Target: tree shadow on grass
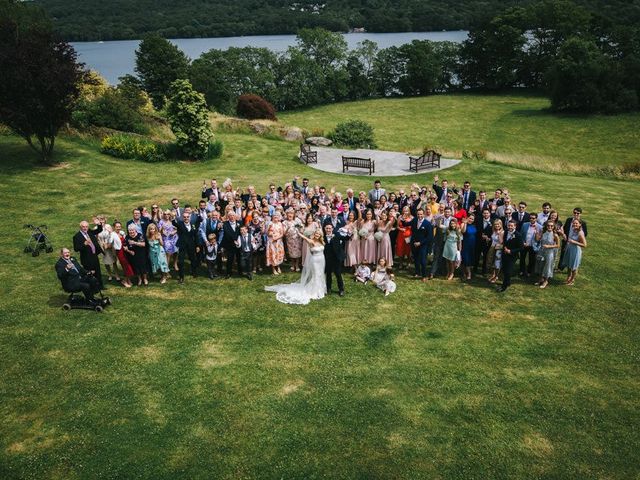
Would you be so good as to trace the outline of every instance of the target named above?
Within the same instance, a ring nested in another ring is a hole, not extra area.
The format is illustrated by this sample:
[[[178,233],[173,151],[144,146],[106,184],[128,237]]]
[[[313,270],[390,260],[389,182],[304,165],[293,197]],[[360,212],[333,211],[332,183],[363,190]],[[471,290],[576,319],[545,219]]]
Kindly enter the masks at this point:
[[[11,175],[18,174],[39,167],[37,153],[30,148],[26,143],[20,143],[15,137],[9,142],[0,141],[0,173]]]
[[[506,114],[516,117],[548,117],[556,119],[566,119],[587,120],[593,117],[592,115],[581,113],[565,113],[555,112],[548,108],[541,109],[515,109]]]

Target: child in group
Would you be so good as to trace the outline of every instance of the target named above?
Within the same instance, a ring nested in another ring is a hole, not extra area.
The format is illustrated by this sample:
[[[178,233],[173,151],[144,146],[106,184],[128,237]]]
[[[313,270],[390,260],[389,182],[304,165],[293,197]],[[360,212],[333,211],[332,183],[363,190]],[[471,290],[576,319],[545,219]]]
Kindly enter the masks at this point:
[[[356,269],[354,276],[354,280],[366,284],[371,278],[371,271],[369,267],[366,262],[362,261]]]
[[[371,279],[376,286],[382,290],[383,290],[385,297],[391,293],[395,292],[397,287],[394,281],[394,276],[391,269],[387,268],[387,263],[385,258],[380,258],[376,267],[374,271],[371,276]]]
[[[217,240],[215,233],[210,233],[207,238],[207,240],[205,243],[205,257],[209,278],[213,280],[214,278],[218,276],[216,270],[216,261],[218,253],[218,249]]]

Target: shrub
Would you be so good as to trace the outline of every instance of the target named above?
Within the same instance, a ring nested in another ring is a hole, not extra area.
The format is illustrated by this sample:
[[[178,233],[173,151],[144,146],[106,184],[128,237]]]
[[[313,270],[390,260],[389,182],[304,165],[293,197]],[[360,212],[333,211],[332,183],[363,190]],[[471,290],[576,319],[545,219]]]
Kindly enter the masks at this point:
[[[274,106],[262,97],[254,94],[245,94],[238,97],[236,111],[238,116],[251,120],[256,119],[264,119],[276,121],[277,119]]]
[[[345,146],[355,148],[377,148],[374,139],[374,134],[373,127],[366,122],[359,120],[350,120],[337,125],[334,131],[329,134],[329,138],[338,146]]]
[[[176,80],[171,84],[169,101],[167,107],[167,116],[178,145],[185,154],[196,159],[201,159],[207,156],[209,145],[213,136],[210,126],[205,98],[202,94],[194,90],[188,80]]]
[[[126,96],[123,91],[118,88],[108,88],[102,95],[90,101],[85,100],[80,102],[78,106],[72,114],[71,124],[76,128],[85,129],[92,125],[102,127],[128,132],[143,134],[148,133],[148,128],[138,107],[138,103],[134,103],[129,96]]]
[[[222,155],[224,148],[223,142],[219,140],[215,140],[211,142],[210,141],[207,155],[207,159],[213,159],[218,158]]]
[[[101,143],[101,151],[116,158],[129,159],[135,159],[153,163],[167,160],[165,147],[150,140],[138,137],[120,134],[116,134],[104,137]]]

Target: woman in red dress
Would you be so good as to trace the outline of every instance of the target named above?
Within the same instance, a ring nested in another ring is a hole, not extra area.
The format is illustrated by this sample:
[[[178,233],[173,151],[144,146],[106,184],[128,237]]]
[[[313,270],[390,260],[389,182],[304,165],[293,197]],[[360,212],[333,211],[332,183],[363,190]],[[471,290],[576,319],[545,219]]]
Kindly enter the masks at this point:
[[[396,241],[396,255],[401,259],[399,268],[405,268],[410,259],[411,251],[410,241],[411,233],[411,224],[413,220],[413,216],[411,215],[409,207],[405,206],[402,210],[402,213],[398,221],[397,227],[398,233]]]
[[[455,200],[453,203],[454,211],[453,217],[457,219],[459,225],[463,224],[468,215],[468,213],[463,207],[462,209],[462,204],[459,200]]]
[[[115,222],[114,227],[114,231],[118,236],[120,240],[119,246],[114,244],[114,248],[116,248],[116,254],[119,262],[123,270],[124,278],[122,282],[123,286],[128,288],[132,286],[131,278],[136,275],[126,256],[126,254],[122,246],[122,242],[126,236],[124,231],[122,230],[122,226],[120,222]]]

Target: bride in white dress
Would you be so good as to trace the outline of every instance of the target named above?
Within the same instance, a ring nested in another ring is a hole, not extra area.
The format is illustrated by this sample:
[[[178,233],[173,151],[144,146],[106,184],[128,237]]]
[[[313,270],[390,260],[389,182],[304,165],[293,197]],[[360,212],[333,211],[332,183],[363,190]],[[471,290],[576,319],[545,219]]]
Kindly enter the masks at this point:
[[[326,293],[325,261],[324,252],[324,239],[322,230],[318,229],[314,233],[311,238],[306,238],[305,236],[298,233],[303,240],[308,243],[309,249],[302,271],[300,281],[293,283],[276,285],[265,287],[265,291],[272,291],[277,293],[276,298],[280,302],[288,304],[297,304],[306,305],[312,300],[322,299]]]

